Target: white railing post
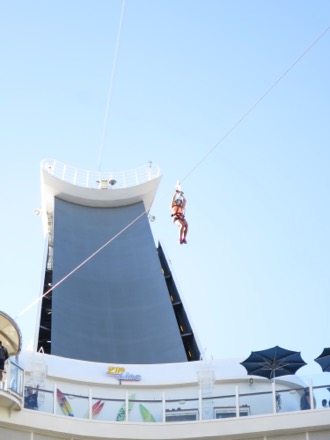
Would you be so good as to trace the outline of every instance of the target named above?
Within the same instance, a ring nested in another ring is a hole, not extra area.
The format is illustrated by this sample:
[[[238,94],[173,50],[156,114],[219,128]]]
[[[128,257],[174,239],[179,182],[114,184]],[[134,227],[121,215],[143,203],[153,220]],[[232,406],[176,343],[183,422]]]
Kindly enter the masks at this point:
[[[57,387],[56,383],[54,383],[53,394],[53,414],[56,414],[56,409],[57,393]]]
[[[88,402],[89,408],[89,419],[91,420],[93,418],[92,411],[92,390],[90,387],[89,390]]]
[[[165,392],[162,392],[162,418],[163,422],[166,422],[166,405],[165,396]]]
[[[310,403],[310,409],[315,409],[314,399],[313,390],[313,383],[312,378],[310,375],[309,382],[309,387]]]
[[[1,385],[2,389],[6,391],[8,390],[8,381],[10,377],[10,360],[8,359],[5,363],[5,367],[3,373],[3,379]]]
[[[52,164],[49,164],[48,168],[49,170],[49,166],[52,172],[50,173],[54,176],[55,174],[55,170],[57,165],[56,162],[58,161],[54,160]]]
[[[202,414],[203,408],[202,395],[202,391],[200,387],[199,392],[199,420],[202,420],[203,418]]]
[[[128,418],[129,406],[129,400],[128,391],[126,391],[125,400],[125,421],[128,422]]]
[[[235,397],[236,413],[236,417],[239,417],[240,413],[240,409],[239,406],[240,408],[239,397],[239,388],[237,385],[235,388]]]
[[[276,408],[276,392],[275,381],[272,381],[272,396],[273,408],[273,412],[275,415],[277,411]]]

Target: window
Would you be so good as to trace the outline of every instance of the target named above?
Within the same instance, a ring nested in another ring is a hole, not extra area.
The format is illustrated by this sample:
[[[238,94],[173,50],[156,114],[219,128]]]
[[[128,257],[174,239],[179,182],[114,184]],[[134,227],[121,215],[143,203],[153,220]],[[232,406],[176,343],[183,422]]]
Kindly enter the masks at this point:
[[[218,408],[214,408],[214,415],[215,419],[221,419],[225,418],[236,417],[236,407],[216,407]],[[239,408],[239,416],[248,416],[250,413],[250,407],[248,406],[244,406]]]
[[[193,421],[198,419],[198,410],[196,409],[193,409],[189,410],[170,410],[166,411],[166,422],[170,422],[189,421]]]

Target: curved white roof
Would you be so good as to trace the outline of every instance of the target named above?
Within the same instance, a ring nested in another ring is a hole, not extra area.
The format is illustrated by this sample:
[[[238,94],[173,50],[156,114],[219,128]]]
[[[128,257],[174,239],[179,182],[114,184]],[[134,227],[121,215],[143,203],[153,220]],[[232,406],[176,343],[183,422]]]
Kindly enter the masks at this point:
[[[0,339],[2,342],[3,346],[5,346],[8,351],[9,355],[12,356],[17,354],[21,351],[21,347],[22,339],[20,330],[15,321],[4,312],[0,311]]]

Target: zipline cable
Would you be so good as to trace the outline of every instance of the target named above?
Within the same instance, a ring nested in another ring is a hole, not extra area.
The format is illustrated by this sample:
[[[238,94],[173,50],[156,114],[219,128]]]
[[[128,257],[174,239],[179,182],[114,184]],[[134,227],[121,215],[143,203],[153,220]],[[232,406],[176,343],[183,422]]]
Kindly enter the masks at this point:
[[[184,177],[177,185],[179,185],[189,177],[206,159],[229,135],[252,111],[274,88],[292,69],[309,51],[329,30],[330,26],[328,26],[304,51],[286,70],[266,91],[243,115],[225,134],[216,144],[211,147],[208,151],[196,164]],[[16,320],[24,314],[44,297],[47,295],[83,266],[91,259],[129,228],[144,215],[148,213],[147,209],[116,234],[86,259],[42,295],[40,296],[22,311],[15,319]],[[169,190],[161,197],[159,201],[166,197],[170,192]]]
[[[180,182],[181,183],[187,179],[207,158],[229,135],[254,109],[274,88],[310,50],[329,30],[330,26],[328,26],[305,50],[286,70],[264,93],[243,115],[225,134],[218,142],[211,147],[208,151],[196,164],[184,177]]]
[[[122,5],[120,19],[115,48],[114,60],[113,65],[110,82],[108,93],[104,122],[103,127],[100,144],[99,151],[98,170],[101,171],[102,164],[103,160],[104,148],[105,137],[107,129],[110,110],[110,106],[112,94],[112,88],[116,70],[118,55],[119,48],[119,44],[125,7],[125,0],[123,0]]]
[[[77,271],[89,261],[106,247],[119,236],[123,233],[129,228],[144,215],[148,212],[147,210],[143,212],[128,224],[110,239],[99,248],[82,262],[66,275],[53,286],[42,295],[40,296],[28,306],[21,312],[19,314],[15,319],[16,320],[30,309],[34,305],[40,301],[43,297],[47,295],[51,292]]]

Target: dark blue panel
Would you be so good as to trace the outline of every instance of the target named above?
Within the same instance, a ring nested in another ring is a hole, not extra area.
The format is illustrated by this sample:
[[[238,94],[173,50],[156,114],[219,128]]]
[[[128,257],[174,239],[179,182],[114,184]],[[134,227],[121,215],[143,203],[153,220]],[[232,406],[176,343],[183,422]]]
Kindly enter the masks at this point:
[[[118,236],[53,291],[52,338],[52,354],[84,360],[119,363],[155,363],[182,362],[187,360],[177,323],[162,272],[147,216],[143,216]],[[58,282],[121,231],[145,210],[142,203],[116,208],[93,208],[74,204],[55,198],[53,285]]]

